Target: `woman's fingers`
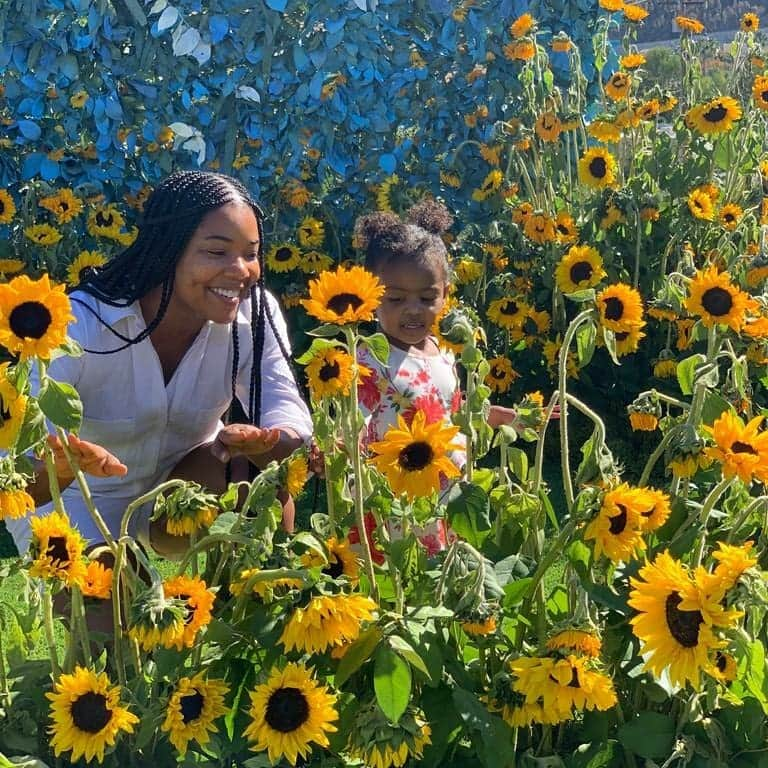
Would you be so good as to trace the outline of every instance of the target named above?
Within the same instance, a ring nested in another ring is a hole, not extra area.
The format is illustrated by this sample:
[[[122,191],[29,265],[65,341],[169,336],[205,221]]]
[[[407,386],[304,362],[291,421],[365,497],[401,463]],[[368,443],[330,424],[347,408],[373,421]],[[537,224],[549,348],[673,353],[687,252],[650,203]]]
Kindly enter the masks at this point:
[[[229,448],[229,455],[263,453],[268,452],[276,445],[280,437],[280,429],[261,428],[250,425],[235,424],[225,426],[217,435],[216,443],[220,443],[222,447]]]

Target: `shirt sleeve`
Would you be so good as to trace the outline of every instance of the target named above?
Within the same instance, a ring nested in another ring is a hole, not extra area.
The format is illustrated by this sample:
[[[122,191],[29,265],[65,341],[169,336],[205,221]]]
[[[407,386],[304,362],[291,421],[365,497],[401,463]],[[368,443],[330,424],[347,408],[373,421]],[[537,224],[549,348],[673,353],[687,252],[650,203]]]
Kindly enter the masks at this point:
[[[259,426],[266,428],[290,428],[299,436],[306,441],[312,436],[313,428],[310,412],[300,394],[299,388],[291,369],[283,354],[268,319],[265,328],[261,364],[261,412]],[[246,408],[249,401],[250,379],[253,351],[250,333],[250,316],[247,325],[240,324],[240,340],[247,352],[239,367],[237,385],[237,397]],[[285,320],[274,297],[267,292],[267,310],[286,351],[291,352]]]

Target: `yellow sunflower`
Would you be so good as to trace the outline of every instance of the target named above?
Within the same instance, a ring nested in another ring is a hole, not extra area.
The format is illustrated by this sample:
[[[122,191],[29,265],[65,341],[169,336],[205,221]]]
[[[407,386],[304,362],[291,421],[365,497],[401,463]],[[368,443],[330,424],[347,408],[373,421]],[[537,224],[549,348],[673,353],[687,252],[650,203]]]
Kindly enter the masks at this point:
[[[768,77],[759,74],[755,79],[752,88],[753,98],[756,106],[760,109],[764,111],[768,110]]]
[[[106,600],[110,598],[112,586],[113,569],[105,567],[102,563],[96,560],[93,560],[88,563],[82,584],[80,586],[82,594],[86,597],[97,599]]]
[[[166,706],[166,716],[160,730],[168,733],[168,738],[182,756],[186,753],[189,742],[194,740],[201,746],[207,744],[212,733],[216,732],[215,720],[228,711],[224,699],[230,688],[223,680],[208,680],[201,671],[192,677],[182,677],[175,686]]]
[[[635,558],[638,552],[646,549],[642,536],[641,501],[639,489],[632,489],[625,483],[609,491],[604,494],[600,509],[596,517],[585,529],[584,537],[586,541],[594,540],[594,555],[597,560],[603,553],[614,562],[627,561]]]
[[[0,259],[0,274],[4,277],[12,276],[21,271],[25,267],[25,263],[21,260],[17,259]]]
[[[459,285],[466,285],[477,281],[482,276],[484,269],[482,263],[467,258],[459,260],[454,269],[454,273],[456,281]]]
[[[303,219],[298,228],[297,233],[299,243],[306,248],[316,248],[323,243],[325,236],[325,226],[323,222],[311,216],[308,216]]]
[[[311,671],[302,665],[290,663],[282,670],[273,669],[266,683],[259,685],[250,693],[251,705],[249,713],[251,722],[244,731],[246,738],[256,743],[251,747],[255,751],[268,750],[269,759],[274,764],[284,757],[294,766],[298,757],[307,758],[311,751],[311,742],[323,747],[329,747],[326,733],[338,730],[333,724],[339,717],[335,709],[336,696],[314,680]]]
[[[483,637],[494,633],[497,628],[497,619],[493,614],[484,619],[480,620],[463,621],[461,624],[463,631],[469,635],[477,637]]]
[[[703,324],[709,328],[716,324],[725,324],[738,333],[745,320],[745,313],[750,297],[732,283],[728,272],[719,272],[716,266],[711,265],[705,269],[697,271],[689,286],[690,295],[685,302],[685,306],[689,313],[700,317]]]
[[[67,187],[58,191],[56,194],[45,197],[39,200],[39,205],[44,208],[52,212],[56,217],[57,222],[61,224],[69,222],[78,216],[83,210],[83,204],[82,200],[73,194],[72,190]]]
[[[590,136],[598,141],[605,143],[616,143],[620,141],[622,133],[620,128],[614,123],[602,120],[598,120],[591,123],[587,126],[587,131]]]
[[[25,416],[27,400],[26,396],[20,395],[8,379],[6,374],[8,363],[0,365],[0,449],[7,450],[15,443]]]
[[[675,359],[667,358],[656,360],[653,367],[653,375],[658,378],[671,378],[675,377],[677,368],[677,363]]]
[[[703,430],[711,435],[716,445],[705,448],[705,453],[708,458],[721,464],[723,476],[727,478],[737,476],[745,483],[749,484],[753,478],[764,482],[768,481],[768,432],[759,430],[764,417],[757,416],[744,425],[741,419],[727,409],[711,426],[704,425]]]
[[[646,431],[650,432],[655,431],[658,426],[658,416],[655,414],[636,410],[632,410],[629,414],[630,425],[633,431]]]
[[[309,314],[324,323],[344,324],[369,321],[373,319],[374,312],[379,305],[385,288],[375,276],[358,265],[347,269],[340,265],[335,271],[322,273],[318,278],[310,281],[309,292],[310,298],[302,301],[304,307]]]
[[[555,277],[558,288],[566,295],[577,291],[595,287],[606,275],[600,255],[596,249],[587,245],[572,246],[562,258],[555,270]]]
[[[138,717],[120,705],[121,688],[111,685],[106,673],[100,673],[78,666],[73,673],[61,675],[55,684],[52,692],[45,695],[51,701],[50,716],[53,722],[48,728],[51,737],[50,745],[57,757],[66,752],[71,752],[70,761],[77,762],[82,755],[88,763],[95,758],[102,764],[105,747],[114,745],[120,732],[133,733],[134,727],[139,721]]]
[[[748,541],[741,545],[730,545],[724,542],[718,542],[718,549],[712,553],[713,559],[717,561],[713,575],[721,587],[726,590],[733,588],[745,572],[755,566],[758,561],[757,556],[751,552],[754,545],[753,541]]]
[[[100,206],[96,208],[89,214],[87,222],[87,229],[90,234],[95,237],[104,237],[112,239],[117,239],[120,235],[121,230],[125,224],[125,219],[114,204],[104,206]]]
[[[15,278],[9,283],[0,285],[0,344],[13,353],[18,353],[22,360],[35,356],[48,360],[52,351],[65,342],[68,321],[74,320],[68,298],[63,285],[52,285],[46,273],[36,282],[24,275]]]
[[[622,68],[630,70],[636,69],[646,63],[646,57],[640,53],[631,53],[620,57],[620,63]]]
[[[311,199],[311,194],[304,184],[295,179],[290,179],[282,189],[281,194],[288,204],[294,208],[303,208]]]
[[[715,653],[711,667],[706,670],[711,676],[722,683],[728,683],[735,680],[738,673],[738,669],[736,659],[730,654],[718,650]]]
[[[299,267],[304,274],[317,274],[327,270],[333,265],[333,259],[326,253],[315,250],[308,250],[302,254]]]
[[[633,23],[637,23],[643,21],[649,15],[649,11],[641,6],[632,4],[625,4],[622,10],[626,20]]]
[[[556,238],[559,243],[564,245],[574,243],[578,240],[579,234],[579,229],[571,215],[566,211],[562,210],[557,215],[555,219],[555,232]]]
[[[667,520],[671,512],[671,503],[669,495],[663,491],[651,488],[638,488],[639,494],[638,505],[640,512],[642,528],[643,532],[652,532],[658,530]]]
[[[624,4],[623,0],[599,0],[599,6],[604,10],[611,12],[617,12],[623,9]]]
[[[675,22],[680,30],[696,34],[698,34],[704,31],[704,25],[698,20],[680,15],[675,17]]]
[[[390,427],[381,441],[371,443],[369,447],[375,453],[369,460],[387,479],[395,495],[406,494],[409,499],[430,495],[441,488],[441,476],[448,478],[458,477],[461,473],[448,455],[450,451],[461,448],[460,442],[452,442],[460,430],[457,426],[446,426],[441,420],[427,425],[424,412],[419,409],[414,416],[410,428],[399,413],[397,426]]]
[[[88,100],[90,98],[87,92],[81,90],[77,92],[70,97],[70,105],[74,108],[82,108]]]
[[[686,115],[686,121],[704,135],[717,135],[732,130],[734,123],[742,117],[742,110],[738,101],[731,97],[726,96],[716,98],[706,103],[692,107]]]
[[[535,212],[525,220],[523,230],[525,235],[534,242],[541,245],[553,242],[555,239],[555,225],[554,220],[543,212]]]
[[[183,632],[175,638],[174,643],[177,650],[181,651],[185,647],[190,648],[194,645],[198,632],[210,622],[212,617],[212,609],[215,597],[214,593],[208,589],[204,581],[198,577],[178,576],[163,583],[163,590],[165,597],[184,601],[184,608],[185,612]]]
[[[88,277],[89,277],[107,262],[106,258],[101,252],[82,250],[77,256],[67,269],[67,284],[71,287],[76,287]]]
[[[16,206],[13,198],[9,192],[4,189],[0,189],[0,224],[7,224],[11,222],[16,212]]]
[[[323,398],[349,394],[354,378],[357,366],[353,358],[344,350],[334,347],[328,347],[319,351],[306,366],[306,373],[313,402],[318,402]]]
[[[32,561],[29,572],[31,576],[44,579],[58,579],[70,586],[82,584],[86,569],[83,557],[85,542],[77,530],[73,529],[67,516],[56,511],[44,516],[30,518],[32,535],[29,551]]]
[[[503,393],[508,391],[515,380],[519,377],[519,373],[515,371],[510,360],[505,357],[494,357],[487,359],[490,369],[485,381],[492,391],[498,393]]]
[[[645,337],[645,333],[640,328],[640,326],[634,326],[626,330],[615,332],[615,347],[617,357],[622,357],[636,352],[639,347],[640,340]]]
[[[713,653],[726,645],[715,633],[718,628],[730,628],[737,614],[726,610],[693,580],[688,570],[665,551],[640,570],[639,577],[629,579],[632,587],[627,604],[639,613],[630,620],[634,633],[642,643],[641,649],[644,656],[648,655],[646,666],[656,677],[660,677],[666,668],[673,684],[684,686],[688,681],[697,688],[701,671],[708,668]]]
[[[710,196],[703,188],[696,188],[689,193],[687,201],[688,207],[692,215],[696,218],[704,220],[712,220],[714,217],[714,202]]]
[[[535,43],[529,40],[523,39],[507,44],[503,48],[504,57],[512,61],[529,61],[533,59],[536,53],[536,47]]]
[[[742,16],[740,26],[742,32],[754,32],[758,30],[760,21],[758,16],[754,13],[748,12]]]
[[[738,226],[740,220],[743,214],[742,208],[738,205],[734,203],[729,203],[722,206],[719,216],[720,223],[727,231],[734,231]]]
[[[510,34],[515,38],[522,38],[534,28],[536,23],[532,15],[528,13],[524,13],[514,21],[510,27]]]
[[[529,701],[540,699],[544,711],[558,709],[565,710],[568,716],[561,719],[571,719],[573,711],[580,712],[587,710],[605,711],[614,707],[618,701],[611,678],[594,668],[595,660],[568,654],[565,658],[555,660],[546,670],[548,680],[543,682],[538,675],[525,683],[518,680],[514,688],[525,695]],[[520,660],[511,664],[513,671],[517,673]]]
[[[327,558],[323,559],[319,553],[313,552],[303,555],[301,559],[302,563],[305,567],[315,567],[322,566],[322,572],[334,580],[344,577],[354,584],[359,580],[359,562],[358,557],[347,540],[332,537],[325,542],[325,547],[327,551]]]
[[[625,72],[620,71],[613,74],[604,85],[604,89],[607,96],[613,101],[619,101],[624,99],[628,96],[632,80],[632,76]]]
[[[0,520],[13,519],[18,519],[24,517],[35,510],[35,504],[33,499],[27,491],[22,488],[9,487],[0,490]]]
[[[581,654],[595,658],[600,656],[602,645],[600,638],[595,633],[577,629],[566,629],[558,632],[547,640],[546,644],[547,650],[570,651],[575,651]]]
[[[376,197],[378,210],[383,211],[392,211],[393,209],[391,199],[392,188],[396,186],[401,182],[397,174],[393,174],[385,179],[379,186]]]
[[[280,243],[272,246],[267,253],[265,259],[267,267],[273,272],[280,273],[284,273],[295,269],[301,264],[301,252],[298,247],[289,243]]]
[[[501,327],[507,329],[518,328],[522,326],[527,316],[530,314],[531,308],[528,304],[516,298],[510,297],[504,297],[490,302],[487,313],[490,320]]]
[[[613,186],[616,181],[617,164],[612,154],[602,147],[594,147],[587,150],[578,162],[578,173],[580,181],[590,188],[599,189]]]
[[[475,189],[472,194],[472,199],[479,202],[486,200],[498,191],[501,187],[503,179],[503,174],[501,170],[497,169],[492,169],[486,176],[479,188]]]
[[[46,246],[54,245],[60,241],[63,237],[60,231],[53,227],[47,224],[36,224],[25,228],[24,233],[27,238],[36,244]]]
[[[309,470],[307,458],[301,451],[287,462],[285,481],[285,488],[290,495],[295,498],[301,493],[309,477]]]
[[[637,290],[625,284],[619,283],[607,287],[597,295],[597,304],[602,325],[615,332],[626,332],[643,325],[641,296]]]
[[[636,109],[636,113],[641,120],[651,120],[657,116],[660,111],[660,102],[656,99],[650,99],[642,104]]]
[[[545,142],[551,143],[557,141],[562,131],[562,124],[557,114],[551,111],[548,111],[541,114],[535,122],[534,129],[537,135]]]

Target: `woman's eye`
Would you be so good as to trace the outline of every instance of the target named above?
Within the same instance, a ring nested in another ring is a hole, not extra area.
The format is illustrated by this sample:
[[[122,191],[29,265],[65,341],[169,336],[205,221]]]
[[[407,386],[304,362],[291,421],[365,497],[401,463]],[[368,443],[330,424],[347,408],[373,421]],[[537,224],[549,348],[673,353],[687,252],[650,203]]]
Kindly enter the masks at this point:
[[[226,252],[224,251],[219,251],[209,250],[208,253],[213,256],[224,256]]]

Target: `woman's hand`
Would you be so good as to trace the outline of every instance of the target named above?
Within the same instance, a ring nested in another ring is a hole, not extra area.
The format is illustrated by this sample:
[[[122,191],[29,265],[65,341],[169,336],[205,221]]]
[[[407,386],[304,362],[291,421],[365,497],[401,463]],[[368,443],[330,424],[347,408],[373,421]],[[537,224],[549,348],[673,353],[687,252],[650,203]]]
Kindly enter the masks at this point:
[[[212,455],[224,464],[236,455],[256,456],[267,453],[276,446],[280,438],[281,431],[277,428],[271,429],[245,424],[231,424],[225,426],[220,430],[210,448]]]
[[[128,468],[116,457],[100,445],[79,439],[76,435],[70,434],[67,439],[70,454],[75,464],[85,473],[95,477],[126,476]],[[74,478],[74,473],[67,458],[64,447],[59,437],[55,435],[48,435],[48,445],[52,452],[55,470],[59,478]]]

